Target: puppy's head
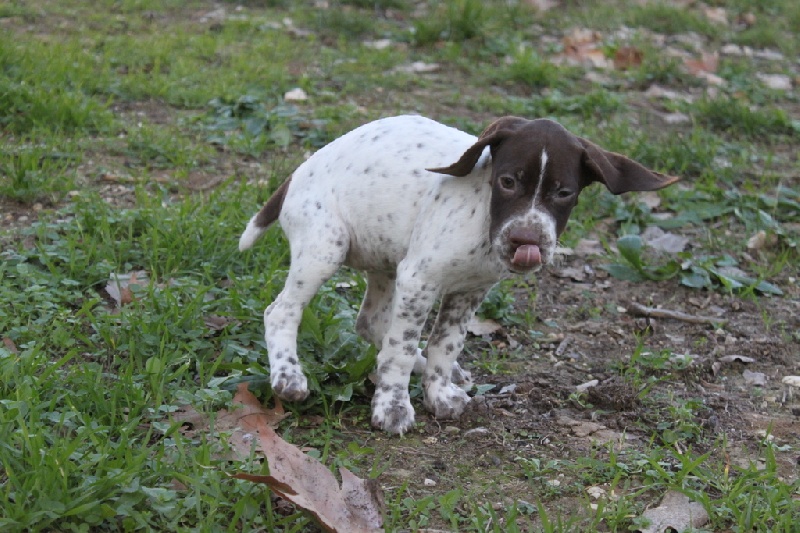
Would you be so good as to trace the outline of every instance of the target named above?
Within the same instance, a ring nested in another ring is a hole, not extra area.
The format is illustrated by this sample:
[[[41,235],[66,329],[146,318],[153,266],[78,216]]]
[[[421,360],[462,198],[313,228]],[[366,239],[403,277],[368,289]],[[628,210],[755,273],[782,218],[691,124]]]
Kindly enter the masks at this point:
[[[613,193],[657,190],[676,182],[678,178],[654,172],[622,155],[604,150],[592,143],[569,132],[558,123],[547,119],[530,120],[514,117],[504,117],[492,123],[458,161],[447,167],[435,168],[430,171],[457,176],[465,176],[471,172],[486,147],[490,147],[492,158],[492,192],[490,210],[490,240],[509,270],[523,272],[535,270],[552,261],[558,237],[563,231],[581,190],[593,182],[601,182]]]

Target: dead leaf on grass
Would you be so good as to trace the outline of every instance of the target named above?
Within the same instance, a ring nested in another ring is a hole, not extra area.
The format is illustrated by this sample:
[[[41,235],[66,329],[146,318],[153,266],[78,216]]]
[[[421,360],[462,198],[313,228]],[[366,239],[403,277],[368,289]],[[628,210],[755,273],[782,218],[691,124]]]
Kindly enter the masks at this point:
[[[131,303],[135,300],[135,295],[130,286],[137,286],[141,287],[146,286],[149,282],[146,271],[135,271],[125,274],[111,273],[110,279],[105,288],[106,291],[115,302],[118,308]]]
[[[599,68],[609,68],[613,66],[613,61],[606,57],[601,47],[601,33],[587,28],[575,28],[561,40],[565,51],[562,54],[554,58],[554,63],[563,63],[580,66]]]
[[[339,469],[342,480],[341,486],[334,476],[326,466],[280,438],[260,412],[264,409],[243,383],[239,385],[234,401],[242,404],[244,410],[239,418],[240,428],[256,435],[256,450],[264,454],[268,462],[270,475],[235,474],[231,477],[267,484],[276,494],[309,512],[326,531],[351,533],[382,531],[383,495],[376,479],[362,480],[345,468]]]
[[[241,406],[230,410],[221,410],[217,412],[212,423],[207,414],[198,412],[191,406],[184,406],[169,416],[172,421],[182,423],[181,433],[188,437],[192,437],[197,434],[207,434],[211,431],[230,433],[228,443],[233,453],[232,460],[244,460],[249,458],[253,450],[254,432],[246,421],[255,416],[262,423],[272,427],[277,427],[279,423],[289,415],[284,409],[279,399],[275,398],[276,406],[272,409],[268,409],[260,405],[257,400],[244,402],[239,392],[233,397],[232,404]],[[246,384],[239,384],[240,389],[246,387]]]
[[[18,349],[13,340],[8,337],[3,337],[2,341],[4,346],[5,346],[8,351],[14,354],[18,354]]]
[[[702,11],[707,18],[712,22],[717,23],[723,25],[728,25],[728,18],[727,9],[720,7],[709,7],[707,6],[702,8]]]
[[[699,503],[693,502],[684,494],[674,491],[668,491],[657,508],[646,510],[641,516],[649,520],[649,525],[638,532],[643,533],[661,533],[665,531],[684,531],[690,528],[699,528],[708,522],[709,516],[704,507]]]
[[[641,236],[646,245],[655,250],[672,254],[684,251],[689,242],[689,238],[673,233],[665,232],[656,226],[648,226]]]
[[[203,317],[203,321],[206,326],[210,329],[214,331],[219,331],[224,329],[231,321],[229,318],[216,315],[208,315]]]
[[[617,49],[614,55],[613,63],[615,68],[618,70],[627,70],[631,68],[635,68],[641,65],[644,57],[643,52],[637,48],[630,46],[624,46]]]

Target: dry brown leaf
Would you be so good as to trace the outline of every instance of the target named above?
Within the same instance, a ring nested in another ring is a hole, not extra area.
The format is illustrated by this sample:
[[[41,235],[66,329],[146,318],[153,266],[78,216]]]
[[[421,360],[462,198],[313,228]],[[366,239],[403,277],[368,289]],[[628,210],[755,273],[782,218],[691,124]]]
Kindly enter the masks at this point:
[[[728,18],[727,9],[720,7],[709,7],[707,6],[702,8],[704,15],[712,22],[723,25],[728,25]]]
[[[327,532],[353,533],[382,531],[383,496],[377,480],[362,480],[343,467],[339,469],[342,480],[341,486],[334,476],[326,466],[280,438],[259,412],[263,408],[258,401],[247,389],[246,383],[240,384],[234,400],[244,406],[239,419],[241,429],[255,433],[257,450],[266,455],[271,475],[234,474],[234,478],[267,484],[275,493],[309,512]]]
[[[646,245],[655,250],[667,253],[676,253],[684,251],[689,243],[689,239],[687,237],[668,232],[665,232],[656,226],[648,226],[641,236]]]
[[[14,354],[18,354],[18,349],[13,340],[8,337],[4,336],[2,340],[3,344],[9,352],[13,353]]]
[[[725,81],[714,74],[719,66],[719,56],[717,52],[712,53],[704,52],[699,59],[688,58],[684,59],[684,66],[691,75],[701,78],[714,85],[719,85]]]
[[[217,315],[208,315],[203,318],[204,324],[210,329],[215,331],[219,331],[225,328],[231,321],[226,317],[222,317]]]
[[[146,286],[149,282],[146,271],[135,271],[125,274],[121,274],[111,273],[110,279],[105,288],[110,297],[116,302],[117,308],[129,304],[135,300],[135,295],[129,286]]]
[[[593,30],[584,28],[577,28],[563,38],[562,42],[564,49],[564,53],[554,59],[571,64],[598,68],[608,68],[613,66],[613,61],[609,60],[601,49],[601,34]]]
[[[182,423],[181,433],[189,437],[199,434],[207,434],[212,430],[231,434],[228,443],[233,453],[232,460],[244,460],[250,457],[254,445],[255,435],[248,423],[243,421],[256,416],[260,422],[272,427],[277,427],[280,422],[288,416],[278,398],[275,399],[276,405],[274,409],[265,408],[250,394],[255,401],[244,402],[238,391],[231,402],[235,405],[239,404],[240,408],[229,410],[221,410],[215,415],[213,429],[207,415],[196,411],[192,406],[184,406],[169,416],[172,421]],[[246,384],[240,384],[239,388],[246,388]]]
[[[649,520],[649,526],[641,529],[639,533],[660,533],[673,530],[682,531],[692,528],[702,527],[709,520],[709,516],[702,504],[692,501],[684,494],[674,491],[670,491],[665,494],[659,507],[645,511],[642,516]]]
[[[615,68],[619,70],[626,70],[640,66],[643,60],[643,52],[635,47],[629,46],[623,46],[616,50],[613,61]]]

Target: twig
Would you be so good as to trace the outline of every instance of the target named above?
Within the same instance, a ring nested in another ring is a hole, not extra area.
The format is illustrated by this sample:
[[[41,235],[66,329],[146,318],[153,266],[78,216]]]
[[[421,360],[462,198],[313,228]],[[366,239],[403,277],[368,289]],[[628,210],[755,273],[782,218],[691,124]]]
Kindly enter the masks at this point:
[[[637,303],[631,303],[629,306],[629,312],[634,315],[650,318],[660,318],[673,319],[691,323],[703,324],[702,323],[718,324],[722,325],[727,323],[727,320],[717,317],[692,315],[678,311],[648,307],[642,305]]]

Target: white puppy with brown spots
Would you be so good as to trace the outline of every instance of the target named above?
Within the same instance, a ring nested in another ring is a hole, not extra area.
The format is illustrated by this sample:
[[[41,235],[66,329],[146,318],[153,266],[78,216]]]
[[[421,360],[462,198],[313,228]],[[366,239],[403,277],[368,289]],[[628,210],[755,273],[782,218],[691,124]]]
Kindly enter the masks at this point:
[[[400,435],[414,425],[414,412],[407,390],[412,369],[423,373],[424,404],[438,418],[457,418],[471,398],[458,386],[469,380],[469,373],[461,369],[456,360],[463,347],[467,324],[493,284],[509,276],[533,272],[552,260],[556,244],[583,187],[600,181],[613,193],[661,189],[678,179],[654,172],[621,155],[606,151],[570,133],[555,121],[504,117],[491,124],[479,138],[420,116],[400,116],[371,122],[333,141],[303,163],[249,222],[238,247],[248,249],[277,218],[290,243],[291,263],[285,287],[264,313],[272,388],[279,397],[299,401],[308,395],[307,381],[298,359],[296,337],[303,310],[323,283],[343,264],[366,271],[367,289],[357,321],[358,333],[378,347],[376,388],[372,404],[372,425]],[[422,328],[437,298],[442,302],[423,357],[418,349]]]

